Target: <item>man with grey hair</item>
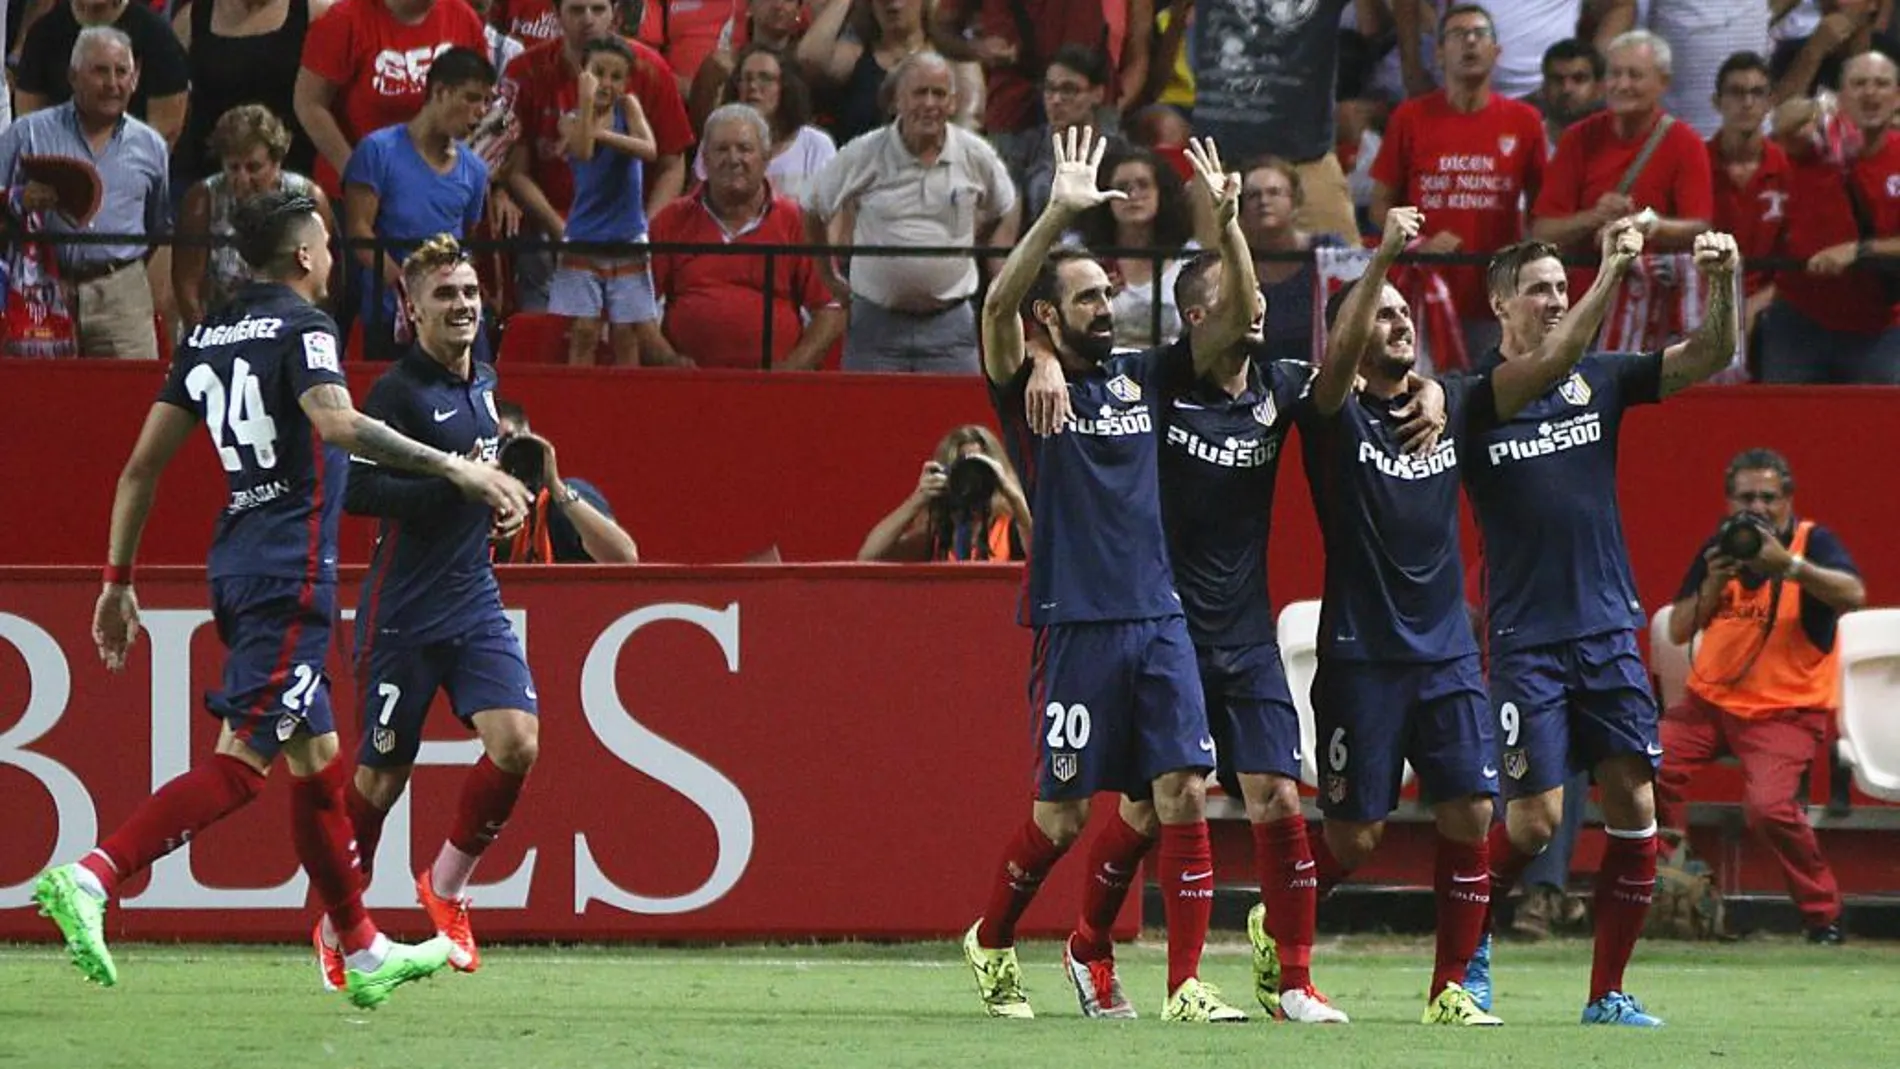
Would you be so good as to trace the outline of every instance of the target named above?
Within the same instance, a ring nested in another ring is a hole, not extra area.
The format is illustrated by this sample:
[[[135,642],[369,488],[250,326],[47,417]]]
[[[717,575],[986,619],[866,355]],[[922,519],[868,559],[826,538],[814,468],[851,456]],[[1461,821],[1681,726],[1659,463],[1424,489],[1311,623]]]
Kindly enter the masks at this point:
[[[125,111],[152,126],[170,146],[180,136],[185,124],[190,75],[186,53],[167,21],[148,4],[119,0],[64,0],[22,32],[24,43],[15,79],[15,114],[22,116],[68,101],[74,92],[60,61],[70,55],[83,28],[105,27],[119,30],[127,39],[139,76]]]
[[[144,263],[153,250],[135,237],[161,235],[171,228],[166,142],[153,128],[125,113],[138,85],[139,75],[128,35],[110,27],[94,26],[80,32],[71,50],[70,101],[23,116],[0,137],[0,185],[9,190],[12,211],[44,213],[46,231],[53,235],[78,232],[134,236],[124,244],[59,245],[58,262],[62,276],[76,288],[78,343],[81,355],[157,359],[158,353],[153,301]],[[102,190],[99,208],[83,226],[59,211],[56,190],[47,184],[27,179],[20,169],[21,156],[69,157],[97,169]]]
[[[1714,216],[1712,173],[1707,151],[1694,129],[1663,110],[1662,101],[1671,81],[1672,53],[1668,43],[1647,30],[1633,30],[1615,37],[1607,50],[1606,109],[1567,128],[1560,140],[1533,208],[1532,237],[1573,253],[1588,255],[1603,227],[1626,216],[1636,215],[1644,231],[1647,247],[1659,251],[1686,251]],[[1569,284],[1572,293],[1588,286],[1594,271],[1572,271]]]
[[[660,332],[643,340],[660,363],[721,367],[809,370],[817,368],[845,330],[845,313],[813,258],[806,255],[770,255],[738,255],[698,255],[673,252],[668,245],[796,245],[805,242],[805,215],[795,200],[774,193],[765,175],[772,140],[768,123],[749,105],[734,103],[718,108],[707,117],[701,139],[706,178],[695,195],[671,201],[653,217],[648,236],[656,248],[652,263],[654,286],[665,310]]]
[[[804,195],[806,236],[811,244],[827,244],[827,223],[846,210],[853,212],[853,246],[964,247],[1013,244],[1020,212],[1014,185],[997,152],[981,137],[953,124],[957,98],[952,68],[939,54],[926,52],[904,58],[890,76],[896,120],[852,140],[812,180]],[[835,293],[852,304],[843,357],[845,370],[974,374],[980,369],[975,316],[970,300],[978,284],[977,263],[970,257],[856,255],[851,258],[848,284],[837,279],[828,259],[820,263]]]

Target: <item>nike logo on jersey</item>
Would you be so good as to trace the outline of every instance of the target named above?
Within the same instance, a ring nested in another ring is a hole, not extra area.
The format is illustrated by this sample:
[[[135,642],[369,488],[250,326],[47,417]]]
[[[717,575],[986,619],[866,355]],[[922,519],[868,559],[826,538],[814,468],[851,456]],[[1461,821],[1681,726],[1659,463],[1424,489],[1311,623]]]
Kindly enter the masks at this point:
[[[1295,871],[1302,872],[1314,869],[1316,866],[1316,862],[1310,859],[1296,862],[1295,867]]]
[[[1657,743],[1651,742],[1646,745],[1645,751],[1648,756],[1655,757],[1663,756],[1663,748]]]
[[[432,410],[432,417],[435,423],[440,423],[446,421],[457,413],[460,409],[451,409],[445,412],[438,410]]]
[[[1303,753],[1296,747],[1292,752],[1292,759],[1297,765],[1303,761]]]
[[[1180,878],[1184,882],[1194,882],[1211,878],[1213,872],[1212,868],[1207,870],[1194,873],[1183,873]]]
[[[1494,467],[1508,461],[1531,460],[1601,441],[1604,432],[1600,417],[1595,411],[1565,420],[1541,422],[1536,428],[1536,437],[1491,442],[1488,448],[1488,460]]]
[[[1481,882],[1489,879],[1489,872],[1475,875],[1467,875],[1453,874],[1451,878],[1454,883],[1467,884]]]

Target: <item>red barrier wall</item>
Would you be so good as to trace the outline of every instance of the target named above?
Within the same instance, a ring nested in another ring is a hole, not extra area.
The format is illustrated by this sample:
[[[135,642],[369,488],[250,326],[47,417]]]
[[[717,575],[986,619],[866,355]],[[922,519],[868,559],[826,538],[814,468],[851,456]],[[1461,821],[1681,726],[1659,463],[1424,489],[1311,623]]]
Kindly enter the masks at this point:
[[[941,937],[960,933],[978,912],[1004,841],[1026,816],[1032,788],[1030,718],[1020,713],[1027,640],[1009,621],[1018,572],[1005,566],[886,569],[791,567],[504,570],[503,587],[525,639],[543,710],[540,759],[520,809],[478,873],[478,927],[495,938]],[[91,569],[0,569],[0,940],[46,938],[53,932],[27,903],[34,874],[50,860],[78,857],[157,785],[210,753],[217,726],[195,697],[216,685],[220,654],[199,569],[155,569],[140,581],[147,630],[122,676],[101,669],[87,631],[98,580]],[[303,939],[312,916],[287,832],[287,793],[274,784],[261,799],[164,861],[109,917],[115,936]],[[480,751],[439,703],[405,809],[394,810],[368,901],[401,932],[425,930],[410,881],[448,832],[461,771]],[[1027,916],[1027,931],[1065,933],[1080,906],[1081,868],[1066,867]],[[358,734],[342,647],[332,658],[334,697],[347,746]],[[343,587],[352,606],[359,575]]]
[[[943,432],[961,422],[994,422],[980,381],[942,378],[735,372],[621,372],[527,367],[503,370],[504,393],[527,405],[535,426],[558,445],[562,471],[600,484],[650,561],[735,562],[776,543],[789,561],[849,560],[867,530],[913,488],[919,467]],[[1769,445],[1788,455],[1800,482],[1799,505],[1840,533],[1863,567],[1875,602],[1900,603],[1900,558],[1883,551],[1900,525],[1900,498],[1882,465],[1900,452],[1900,389],[1702,388],[1634,414],[1623,432],[1621,498],[1641,595],[1652,609],[1671,598],[1691,556],[1722,511],[1720,473],[1730,457],[1745,446]],[[160,381],[160,368],[109,363],[0,361],[0,383],[11,403],[0,429],[0,482],[18,502],[53,495],[59,508],[33,507],[0,540],[0,563],[97,563],[102,560],[114,480]],[[190,445],[168,477],[140,555],[145,563],[200,563],[215,511],[223,501],[222,476],[202,439]],[[1318,539],[1294,439],[1285,453],[1271,557],[1276,602],[1318,596],[1321,577]],[[367,560],[370,527],[349,520],[343,546],[345,561]],[[376,368],[351,368],[359,397],[374,379]]]

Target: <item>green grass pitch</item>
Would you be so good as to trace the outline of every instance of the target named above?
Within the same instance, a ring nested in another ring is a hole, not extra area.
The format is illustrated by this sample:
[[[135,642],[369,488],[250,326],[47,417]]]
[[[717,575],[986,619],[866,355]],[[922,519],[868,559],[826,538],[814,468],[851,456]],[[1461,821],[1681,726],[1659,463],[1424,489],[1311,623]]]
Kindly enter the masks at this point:
[[[1889,943],[1830,949],[1763,940],[1734,945],[1643,944],[1631,972],[1631,989],[1669,1025],[1657,1033],[1577,1025],[1588,974],[1588,943],[1498,946],[1494,968],[1504,1029],[1433,1029],[1419,1025],[1431,951],[1425,938],[1326,940],[1316,954],[1318,982],[1355,1021],[1332,1029],[1255,1021],[1243,1026],[1182,1026],[1158,1021],[1166,963],[1161,949],[1149,940],[1121,951],[1123,981],[1145,1020],[1095,1023],[1080,1019],[1053,943],[1026,944],[1021,951],[1037,1022],[1003,1022],[983,1018],[958,949],[950,944],[664,948],[491,947],[477,975],[445,974],[402,990],[381,1011],[361,1013],[318,987],[315,968],[304,948],[126,945],[117,949],[122,984],[110,991],[86,985],[55,946],[0,946],[0,1066],[171,1069],[330,1067],[337,1069],[602,1069],[619,1066],[869,1069],[1000,1065],[1056,1069],[1122,1066],[1273,1067],[1383,1066],[1512,1069],[1529,1067],[1900,1067],[1900,951]],[[1221,937],[1207,955],[1203,976],[1253,1010],[1245,947]]]

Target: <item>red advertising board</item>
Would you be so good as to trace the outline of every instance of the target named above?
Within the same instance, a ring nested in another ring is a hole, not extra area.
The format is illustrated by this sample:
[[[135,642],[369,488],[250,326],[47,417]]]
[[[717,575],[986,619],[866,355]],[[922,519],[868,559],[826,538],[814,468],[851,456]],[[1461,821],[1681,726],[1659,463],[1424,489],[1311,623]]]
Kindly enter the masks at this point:
[[[1031,723],[1023,703],[1028,635],[1012,623],[1019,570],[1005,566],[899,568],[786,567],[504,569],[503,588],[536,678],[543,718],[540,758],[518,812],[477,873],[478,930],[496,938],[588,939],[944,936],[960,932],[977,914],[1005,840],[1027,815],[1032,785]],[[0,837],[0,939],[47,938],[52,931],[27,903],[33,877],[45,864],[83,854],[155,787],[210,754],[217,726],[197,697],[217,684],[220,654],[199,569],[148,569],[139,581],[146,631],[123,674],[101,668],[88,633],[97,580],[92,569],[0,569],[0,795],[8,818]],[[135,881],[108,924],[120,938],[298,939],[314,917],[286,830],[287,794],[278,786]],[[417,929],[411,874],[431,859],[449,825],[461,771],[480,749],[439,704],[408,797],[391,816],[368,899],[397,932]],[[1056,935],[1072,924],[1080,901],[1081,865],[1072,863],[1050,882],[1024,930]],[[338,637],[330,671],[346,749],[357,736],[345,636]],[[354,606],[357,576],[347,577],[343,602]]]

